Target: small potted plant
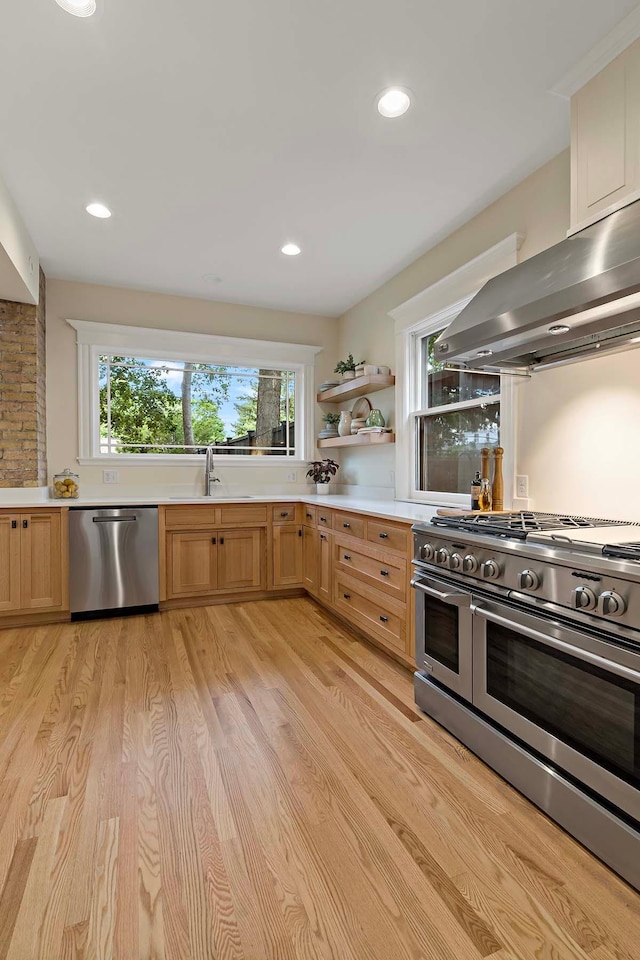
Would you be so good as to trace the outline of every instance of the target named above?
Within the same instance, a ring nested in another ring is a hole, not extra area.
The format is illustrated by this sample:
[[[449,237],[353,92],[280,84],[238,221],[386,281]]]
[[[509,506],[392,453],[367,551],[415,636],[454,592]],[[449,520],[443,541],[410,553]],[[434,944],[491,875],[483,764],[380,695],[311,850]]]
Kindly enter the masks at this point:
[[[350,353],[346,359],[338,362],[334,372],[341,374],[343,380],[350,380],[355,378],[356,374],[356,366],[360,365],[355,362],[352,354]]]
[[[338,424],[340,420],[340,414],[335,412],[333,412],[324,414],[322,418],[325,426],[319,434],[319,439],[326,439],[336,437],[338,436]]]
[[[329,494],[329,484],[332,477],[335,476],[339,468],[339,464],[331,459],[325,459],[318,461],[313,461],[308,463],[309,469],[306,474],[316,485],[316,490],[317,494]]]

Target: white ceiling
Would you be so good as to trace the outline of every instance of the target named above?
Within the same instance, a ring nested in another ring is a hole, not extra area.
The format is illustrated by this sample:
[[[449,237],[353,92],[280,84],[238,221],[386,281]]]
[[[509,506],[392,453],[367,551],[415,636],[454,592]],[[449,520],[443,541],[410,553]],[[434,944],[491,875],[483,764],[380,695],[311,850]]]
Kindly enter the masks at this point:
[[[22,0],[1,6],[0,32],[0,167],[51,276],[333,315],[338,315],[569,143],[568,102],[547,92],[579,58],[635,6],[637,0],[393,0],[232,0],[98,0],[100,14],[84,21],[67,15],[51,0]],[[400,120],[383,120],[375,110],[375,94],[394,83],[413,90],[413,108]],[[93,220],[82,209],[93,198],[107,203],[114,212],[110,221]],[[284,257],[278,250],[289,239],[304,247],[300,258]]]

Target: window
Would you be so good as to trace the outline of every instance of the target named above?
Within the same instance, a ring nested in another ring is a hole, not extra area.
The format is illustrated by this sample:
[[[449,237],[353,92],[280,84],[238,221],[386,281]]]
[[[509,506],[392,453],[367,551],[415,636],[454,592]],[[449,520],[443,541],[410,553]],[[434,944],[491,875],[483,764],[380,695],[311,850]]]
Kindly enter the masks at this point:
[[[176,360],[159,360],[112,354],[98,356],[100,400],[100,452],[106,454],[165,454],[180,455],[202,453],[207,446],[214,445],[217,454],[252,456],[295,456],[295,371],[199,363]]]
[[[494,447],[500,444],[501,380],[499,375],[452,370],[434,359],[434,345],[443,329],[418,337],[416,345],[419,359],[419,384],[421,409],[414,414],[416,447],[415,478],[416,491],[467,495],[475,472],[480,466],[480,452],[483,447]]]
[[[151,464],[201,459],[207,446],[213,446],[216,453],[240,465],[301,462],[310,456],[314,433],[313,414],[314,357],[321,347],[140,328],[82,321],[68,321],[77,331],[79,371],[79,462],[86,463],[127,460]]]

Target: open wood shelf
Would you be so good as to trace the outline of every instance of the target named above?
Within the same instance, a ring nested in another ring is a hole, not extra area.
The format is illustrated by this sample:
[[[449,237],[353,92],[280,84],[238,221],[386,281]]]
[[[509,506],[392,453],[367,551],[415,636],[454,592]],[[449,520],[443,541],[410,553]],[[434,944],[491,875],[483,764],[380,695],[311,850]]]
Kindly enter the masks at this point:
[[[321,393],[317,394],[317,401],[323,403],[338,403],[391,387],[395,384],[395,377],[378,374],[345,381],[337,386]]]
[[[318,448],[325,448],[351,446],[366,445],[373,445],[395,443],[395,433],[370,433],[368,434],[358,434],[341,437],[335,437],[317,440],[317,444]]]

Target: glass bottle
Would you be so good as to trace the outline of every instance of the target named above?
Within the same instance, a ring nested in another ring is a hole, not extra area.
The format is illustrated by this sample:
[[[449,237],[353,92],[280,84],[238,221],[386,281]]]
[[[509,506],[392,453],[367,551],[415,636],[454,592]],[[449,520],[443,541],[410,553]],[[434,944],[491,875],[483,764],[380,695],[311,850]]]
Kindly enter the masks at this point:
[[[471,483],[471,511],[478,511],[480,508],[479,502],[481,486],[481,476],[480,471],[476,471],[475,476]]]
[[[479,499],[479,509],[483,512],[490,512],[492,507],[492,495],[490,483],[487,478],[482,478],[481,483]]]

